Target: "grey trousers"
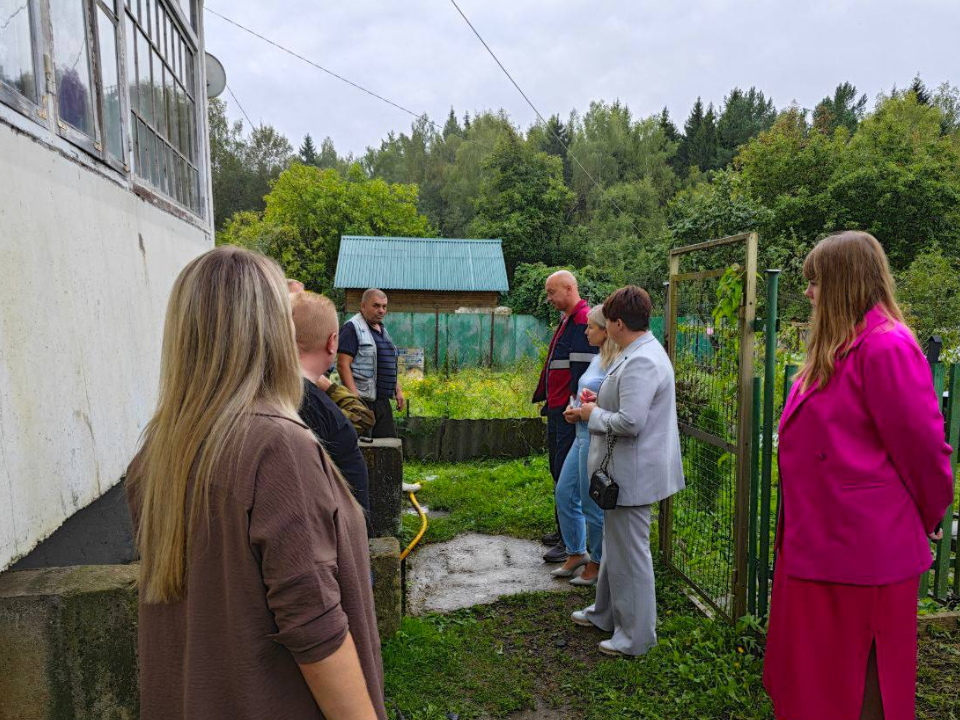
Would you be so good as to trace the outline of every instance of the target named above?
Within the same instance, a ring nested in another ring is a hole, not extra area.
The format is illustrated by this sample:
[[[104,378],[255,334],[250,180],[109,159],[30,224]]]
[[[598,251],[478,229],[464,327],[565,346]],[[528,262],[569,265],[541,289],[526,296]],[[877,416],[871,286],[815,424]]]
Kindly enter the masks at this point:
[[[595,603],[583,612],[596,627],[614,634],[609,643],[616,649],[631,656],[642,655],[656,644],[656,607],[655,582],[650,544],[651,505],[622,507],[604,512],[603,555],[597,586]]]

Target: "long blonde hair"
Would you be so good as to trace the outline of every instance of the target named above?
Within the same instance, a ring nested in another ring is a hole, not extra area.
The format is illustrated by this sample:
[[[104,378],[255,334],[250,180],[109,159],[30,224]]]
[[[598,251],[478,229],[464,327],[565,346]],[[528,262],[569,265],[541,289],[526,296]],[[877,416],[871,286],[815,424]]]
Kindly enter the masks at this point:
[[[844,231],[821,240],[806,257],[803,268],[804,278],[819,286],[819,294],[811,319],[812,330],[805,363],[800,372],[803,391],[814,385],[822,388],[828,383],[834,372],[836,360],[846,355],[856,337],[866,314],[872,307],[879,306],[890,320],[904,323],[903,315],[895,300],[895,285],[884,250],[875,237],[863,231]]]
[[[620,346],[612,339],[608,333],[605,341],[599,350],[601,370],[609,367],[621,350]],[[597,305],[589,311],[587,318],[588,322],[592,323],[606,331],[606,326],[607,322],[603,312],[603,305]]]
[[[183,598],[191,533],[200,519],[206,516],[212,476],[227,447],[239,447],[247,432],[258,404],[296,420],[303,390],[286,283],[278,265],[262,255],[232,246],[221,246],[191,261],[177,277],[168,303],[162,349],[159,397],[156,412],[146,427],[137,471],[131,476],[132,490],[138,494],[140,514],[137,542],[141,558],[140,592],[146,603],[169,602]],[[188,481],[192,474],[195,480],[188,497]]]

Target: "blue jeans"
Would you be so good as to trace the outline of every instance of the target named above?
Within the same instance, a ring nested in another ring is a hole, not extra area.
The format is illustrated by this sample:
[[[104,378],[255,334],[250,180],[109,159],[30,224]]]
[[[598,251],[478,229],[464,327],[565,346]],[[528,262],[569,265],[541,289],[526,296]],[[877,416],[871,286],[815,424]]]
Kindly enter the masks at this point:
[[[564,462],[555,491],[555,499],[563,541],[569,554],[581,554],[586,552],[588,542],[592,562],[600,563],[602,556],[603,524],[603,512],[589,496],[590,479],[588,475],[587,466],[590,439],[588,430],[578,424],[574,443]]]

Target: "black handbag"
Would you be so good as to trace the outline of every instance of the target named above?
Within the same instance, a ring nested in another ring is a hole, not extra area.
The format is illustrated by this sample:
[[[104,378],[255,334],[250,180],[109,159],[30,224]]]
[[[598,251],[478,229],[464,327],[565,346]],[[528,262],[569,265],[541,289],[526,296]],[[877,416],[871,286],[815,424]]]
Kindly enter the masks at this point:
[[[608,424],[606,431],[606,441],[607,447],[605,457],[600,466],[591,476],[589,494],[592,500],[603,510],[611,510],[616,508],[619,494],[619,486],[607,471],[617,437],[611,432]]]

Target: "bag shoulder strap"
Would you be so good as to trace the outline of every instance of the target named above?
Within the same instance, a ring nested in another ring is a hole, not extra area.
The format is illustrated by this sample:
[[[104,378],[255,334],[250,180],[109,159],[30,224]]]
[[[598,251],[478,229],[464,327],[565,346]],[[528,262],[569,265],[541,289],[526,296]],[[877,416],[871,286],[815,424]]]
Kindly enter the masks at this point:
[[[617,437],[611,430],[609,421],[605,421],[605,425],[606,431],[605,435],[606,441],[606,453],[599,469],[608,475],[608,468],[612,455],[615,446],[617,441]]]

